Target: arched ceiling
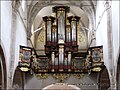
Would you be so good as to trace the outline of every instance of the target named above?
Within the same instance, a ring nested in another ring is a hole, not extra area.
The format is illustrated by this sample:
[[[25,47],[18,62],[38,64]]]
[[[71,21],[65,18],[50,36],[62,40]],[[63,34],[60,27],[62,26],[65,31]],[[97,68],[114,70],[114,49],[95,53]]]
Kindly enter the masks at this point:
[[[38,18],[44,15],[45,13],[46,15],[50,12],[51,13],[52,11],[48,9],[51,9],[46,6],[52,7],[54,5],[65,5],[70,7],[71,8],[71,12],[81,17],[82,17],[82,18],[83,23],[81,23],[87,27],[88,27],[88,21],[90,22],[89,25],[90,23],[93,30],[95,26],[95,14],[96,4],[96,0],[73,0],[75,1],[69,0],[64,0],[60,1],[54,0],[37,0],[33,1],[28,1],[28,19],[27,17],[28,23],[27,21],[28,38],[31,36],[31,27],[34,21],[35,21],[35,16],[39,22],[42,21]],[[41,23],[37,23],[38,25],[37,27],[36,25],[36,29],[39,25]],[[87,16],[89,20],[87,20],[86,16]],[[80,12],[83,12],[84,10],[84,14]],[[83,18],[82,16],[83,14]]]
[[[53,15],[52,8],[53,7],[55,6],[53,5],[49,6],[48,6],[41,9],[36,16],[34,20],[34,28],[36,29],[40,27],[41,27],[42,21],[43,23],[42,17],[46,16],[50,16]],[[88,18],[86,14],[83,10],[78,7],[74,6],[70,6],[70,13],[68,13],[69,16],[73,15],[77,15],[77,16],[81,17],[80,22],[82,25],[82,26],[87,27],[88,27],[89,23],[89,22]]]

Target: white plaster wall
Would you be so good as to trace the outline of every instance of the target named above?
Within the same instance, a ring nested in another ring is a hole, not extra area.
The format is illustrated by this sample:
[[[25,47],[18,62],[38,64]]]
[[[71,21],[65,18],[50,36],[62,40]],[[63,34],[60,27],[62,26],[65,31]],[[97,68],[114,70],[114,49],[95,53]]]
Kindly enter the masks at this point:
[[[9,73],[10,73],[9,69],[10,65],[10,56],[11,58],[10,53],[11,53],[10,49],[11,51],[10,43],[16,42],[15,43],[14,48],[15,52],[14,53],[15,57],[14,61],[15,60],[13,65],[14,69],[13,69],[14,71],[18,63],[19,57],[19,45],[22,45],[27,46],[27,38],[25,28],[21,18],[20,18],[19,14],[15,14],[18,16],[17,17],[15,21],[16,21],[15,32],[14,30],[15,34],[15,39],[13,40],[16,40],[11,42],[11,40],[14,35],[12,36],[11,37],[11,32],[13,32],[14,28],[13,30],[12,23],[13,23],[12,20],[13,22],[12,17],[12,3],[13,2],[9,1],[2,0],[1,3],[1,27],[0,34],[1,32],[0,40],[1,40],[4,47],[5,53],[4,51],[5,55],[6,61],[7,77],[8,75],[7,79],[8,81],[10,77]],[[22,15],[25,15],[21,13],[22,17],[25,17]],[[7,85],[9,86],[9,82]]]
[[[96,25],[97,29],[96,34],[96,45],[103,45],[103,54],[104,62],[108,70],[110,76],[110,69],[113,68],[116,72],[115,68],[116,69],[118,57],[119,55],[120,41],[119,37],[120,39],[119,35],[120,37],[119,24],[119,0],[116,1],[112,0],[112,3],[108,4],[111,6],[112,14],[112,37],[111,37],[113,41],[112,45],[113,47],[112,46],[113,50],[113,58],[108,58],[108,55],[111,53],[108,53],[108,42],[109,38],[106,36],[108,36],[107,33],[107,16],[106,12],[108,11],[104,11],[105,9],[105,1],[98,1],[97,3],[96,18]]]
[[[119,54],[120,52],[119,53],[120,45],[120,34],[119,21],[120,17],[118,16],[120,16],[120,12],[118,11],[120,11],[119,6],[120,8],[119,4],[120,6],[120,1],[112,1],[111,8],[112,6],[112,28],[113,38],[113,42],[114,56],[114,63],[115,65],[118,59]]]
[[[0,37],[2,42],[4,46],[5,52],[3,52],[7,55],[5,56],[6,58],[6,64],[7,68],[9,67],[9,63],[10,53],[10,44],[11,30],[12,17],[12,13],[10,12],[12,12],[11,1],[7,1],[3,0],[1,2],[1,29],[0,34],[1,32],[1,37]],[[7,69],[7,73],[7,75],[9,71]]]
[[[15,41],[16,39],[15,44],[15,66],[14,68],[15,70],[18,64],[19,58],[19,47],[20,45],[25,46],[27,46],[27,38],[25,37],[27,37],[25,28],[23,23],[20,17],[21,16],[17,16],[16,27],[16,37]]]
[[[104,6],[105,2],[103,1],[98,1],[97,3],[96,18],[96,45],[98,46],[103,45],[103,52],[104,64],[105,64],[107,68],[109,68],[109,64],[107,64],[111,61],[108,59],[108,42],[107,44],[108,40],[107,37],[108,39],[107,34],[107,15],[105,10],[104,12],[105,8]]]

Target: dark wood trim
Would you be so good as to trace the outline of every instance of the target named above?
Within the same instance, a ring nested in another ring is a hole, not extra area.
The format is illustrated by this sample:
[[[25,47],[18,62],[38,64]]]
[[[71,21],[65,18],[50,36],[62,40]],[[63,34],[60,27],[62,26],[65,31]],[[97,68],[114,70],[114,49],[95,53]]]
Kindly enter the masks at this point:
[[[24,90],[24,72],[21,72],[22,80],[22,90]]]
[[[24,74],[26,73],[22,72],[18,67],[15,69],[15,71],[13,79],[13,83],[12,87],[15,89],[13,86],[17,84],[21,87],[19,89],[25,90],[24,89],[24,85],[25,85],[24,81],[24,77],[25,75]]]
[[[109,77],[109,76],[107,68],[104,66],[104,68],[99,72],[99,76],[97,84],[98,84],[98,90],[102,90],[105,84],[107,84],[108,85],[109,83],[109,86],[108,89],[110,86],[110,78],[109,81],[108,83],[107,81],[107,83],[103,81],[102,83],[101,81],[103,77],[101,77],[105,75],[103,74],[106,73],[107,73],[108,79]],[[105,69],[107,71],[105,72],[104,71]],[[105,88],[104,90],[106,90]]]

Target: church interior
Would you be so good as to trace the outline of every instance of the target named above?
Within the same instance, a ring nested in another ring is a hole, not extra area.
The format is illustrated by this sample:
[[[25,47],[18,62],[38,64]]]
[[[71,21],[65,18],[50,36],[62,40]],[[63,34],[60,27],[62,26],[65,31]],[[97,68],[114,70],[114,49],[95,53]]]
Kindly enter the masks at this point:
[[[120,90],[120,38],[119,19],[120,13],[119,15],[120,1],[118,0],[0,0],[1,12],[0,47],[0,90],[54,90]]]

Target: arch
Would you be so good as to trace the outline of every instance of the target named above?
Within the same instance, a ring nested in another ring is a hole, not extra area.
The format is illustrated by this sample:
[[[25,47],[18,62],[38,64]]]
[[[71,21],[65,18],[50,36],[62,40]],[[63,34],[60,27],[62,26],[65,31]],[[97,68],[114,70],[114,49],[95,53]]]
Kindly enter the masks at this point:
[[[60,90],[58,89],[63,90],[82,90],[80,88],[74,85],[70,85],[66,83],[54,83],[56,84],[52,84],[47,86],[42,89],[43,90],[50,90],[48,89],[53,90]]]
[[[117,67],[117,78],[116,76],[117,84],[117,89],[119,90],[120,88],[120,52],[119,54]]]
[[[30,9],[29,7],[28,18],[27,28],[28,32],[27,34],[29,39],[31,35],[31,32],[30,32],[32,24],[35,18],[35,17],[40,10],[44,7],[52,5],[61,5],[61,4],[58,3],[48,2],[44,2],[40,3],[40,1],[38,2],[33,6],[32,5]],[[90,23],[91,21],[92,30],[96,29],[95,28],[95,13],[93,9],[94,8],[87,8],[82,6],[83,8],[82,9],[85,13],[86,11],[86,13],[88,16]],[[76,5],[75,2],[76,1],[72,2],[69,2],[69,5],[68,3],[67,6],[75,6],[81,8],[81,7],[80,5]],[[83,2],[86,3],[87,5],[87,2]],[[63,5],[65,5],[67,4],[62,4]]]
[[[13,86],[12,84],[13,89],[16,89],[14,90],[19,89],[24,89],[24,75],[23,77],[24,73],[21,71],[19,70],[21,69],[16,68],[15,71],[13,79]]]
[[[84,48],[86,49],[88,45],[87,46],[88,43],[87,42],[88,34],[87,36],[88,30],[85,29],[85,26],[87,29],[89,21],[88,17],[84,11],[78,7],[74,6],[70,6],[70,13],[71,13],[76,16],[78,15],[77,14],[78,14],[80,17],[83,17],[83,14],[85,19],[86,18],[86,22],[85,20],[86,24],[86,25],[83,23],[84,19],[82,21],[81,19],[83,18],[81,18],[79,22],[79,26],[80,26],[78,31],[82,33],[82,36],[84,36],[85,42],[86,43],[82,46],[86,46]],[[39,35],[43,30],[42,26],[43,28],[43,23],[44,23],[42,19],[41,21],[41,18],[40,19],[39,23],[38,21],[39,25],[38,23],[37,26],[33,24],[35,23],[37,23],[35,22],[39,19],[36,17],[40,17],[39,15],[43,13],[42,12],[47,10],[55,6],[47,6],[45,7],[44,7],[40,10],[36,16],[34,21],[32,25],[32,26],[36,26],[36,29],[38,26],[39,29],[40,30],[35,29],[37,30],[34,30],[38,32],[33,32],[31,36],[31,37],[34,36],[34,41],[33,39],[34,43],[33,41],[34,45],[35,48],[37,46],[36,43],[38,39]],[[74,11],[75,9],[78,10],[79,8],[80,13],[78,13],[76,14]],[[32,31],[34,29],[31,29],[31,33]],[[52,12],[49,13],[53,13],[51,15],[54,13]]]
[[[22,0],[21,2],[21,6],[23,10],[24,13],[26,8],[26,6],[25,8],[26,2],[26,0]]]
[[[1,44],[0,47],[0,62],[1,66],[0,64],[1,70],[0,74],[1,72],[1,88],[0,89],[6,89],[7,87],[7,75],[6,62],[5,55]]]

